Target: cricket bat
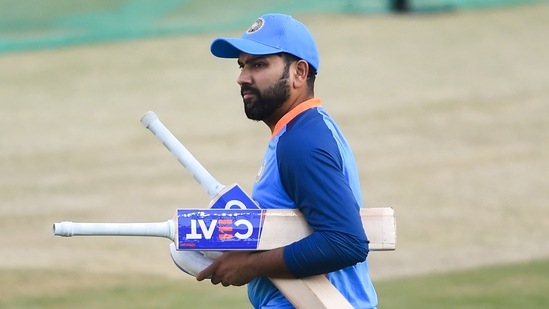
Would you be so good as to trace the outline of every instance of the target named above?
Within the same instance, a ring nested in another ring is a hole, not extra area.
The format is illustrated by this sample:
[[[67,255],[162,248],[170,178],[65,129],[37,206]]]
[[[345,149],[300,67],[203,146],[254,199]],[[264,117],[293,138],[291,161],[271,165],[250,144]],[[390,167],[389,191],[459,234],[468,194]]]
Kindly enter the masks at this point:
[[[158,117],[154,112],[149,112],[141,118],[141,123],[153,133],[178,160],[181,164],[187,168],[198,182],[207,192],[212,202],[212,207],[231,208],[227,205],[235,205],[230,201],[236,201],[231,198],[222,198],[223,194],[219,194],[223,191],[224,186],[215,179],[161,122]],[[269,278],[288,299],[292,304],[298,308],[353,308],[350,304],[328,280],[325,276],[314,276],[309,278],[299,279],[290,279]],[[382,234],[387,236],[387,250],[394,250],[396,243],[396,227],[394,213],[389,207],[386,211],[393,214],[386,220],[382,220],[381,226]],[[237,185],[235,190],[244,195],[244,200],[235,200],[245,204],[250,204],[251,207],[258,207],[256,203]],[[221,200],[227,201],[223,207],[223,201],[219,202]],[[368,234],[369,238],[373,237]]]
[[[163,222],[141,223],[77,223],[65,221],[53,224],[53,234],[59,236],[129,236],[160,237],[167,238],[173,241],[177,250],[248,250],[270,250],[288,245],[309,235],[312,231],[299,211],[294,209],[185,209],[176,209],[174,218]],[[395,245],[392,239],[388,242],[388,236],[384,227],[387,223],[392,224],[394,214],[391,208],[363,208],[360,213],[364,228],[374,236],[370,239],[371,251],[393,250]]]

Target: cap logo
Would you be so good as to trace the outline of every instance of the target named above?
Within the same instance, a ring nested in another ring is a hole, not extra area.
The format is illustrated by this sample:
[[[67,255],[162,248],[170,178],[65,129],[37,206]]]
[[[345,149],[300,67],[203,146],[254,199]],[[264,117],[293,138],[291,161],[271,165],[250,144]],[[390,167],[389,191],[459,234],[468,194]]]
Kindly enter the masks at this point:
[[[264,20],[261,18],[259,18],[250,26],[246,32],[246,33],[250,34],[255,32],[262,28],[262,27],[264,24]]]

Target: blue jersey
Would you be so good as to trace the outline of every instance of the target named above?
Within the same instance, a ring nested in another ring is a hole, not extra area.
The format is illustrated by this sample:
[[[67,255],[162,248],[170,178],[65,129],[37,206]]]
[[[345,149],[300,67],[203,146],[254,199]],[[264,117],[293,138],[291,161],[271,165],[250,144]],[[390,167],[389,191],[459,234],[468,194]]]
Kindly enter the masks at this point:
[[[321,106],[321,99],[315,98],[300,104],[279,120],[273,132],[252,192],[252,198],[263,208],[292,208],[300,210],[313,230],[311,235],[286,247],[284,251],[284,258],[290,272],[297,277],[302,277],[323,273],[348,300],[356,308],[375,308],[377,304],[377,295],[368,274],[368,268],[366,259],[368,242],[360,220],[359,208],[363,207],[358,173],[354,157],[347,142],[336,124]],[[248,295],[254,308],[294,308],[289,302],[267,278],[257,277],[248,284]]]

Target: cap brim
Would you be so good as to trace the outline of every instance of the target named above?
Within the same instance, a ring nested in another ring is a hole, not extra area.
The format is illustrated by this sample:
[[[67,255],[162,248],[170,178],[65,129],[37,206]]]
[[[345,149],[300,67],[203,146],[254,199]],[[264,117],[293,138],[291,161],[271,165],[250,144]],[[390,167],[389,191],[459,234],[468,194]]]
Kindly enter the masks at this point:
[[[216,38],[212,43],[210,48],[213,55],[222,58],[238,58],[240,55],[240,53],[245,53],[253,55],[265,55],[278,53],[283,52],[283,50],[265,45],[251,40],[239,38]]]

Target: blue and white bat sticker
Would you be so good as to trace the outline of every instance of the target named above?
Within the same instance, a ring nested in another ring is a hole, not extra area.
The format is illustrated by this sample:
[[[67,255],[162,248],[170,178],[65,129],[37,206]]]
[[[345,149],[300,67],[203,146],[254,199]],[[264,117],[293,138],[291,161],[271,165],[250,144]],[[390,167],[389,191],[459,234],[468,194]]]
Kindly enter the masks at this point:
[[[256,209],[248,209],[244,210],[236,209],[209,209],[205,210],[187,209],[178,209],[177,214],[177,225],[178,239],[177,244],[178,250],[250,250],[257,249],[259,243],[264,216],[263,214],[264,210]]]

